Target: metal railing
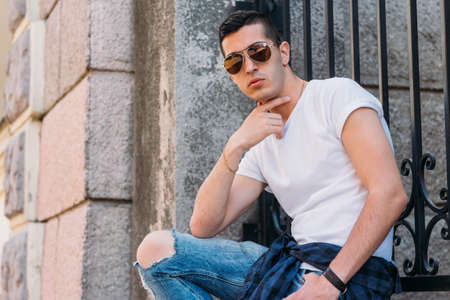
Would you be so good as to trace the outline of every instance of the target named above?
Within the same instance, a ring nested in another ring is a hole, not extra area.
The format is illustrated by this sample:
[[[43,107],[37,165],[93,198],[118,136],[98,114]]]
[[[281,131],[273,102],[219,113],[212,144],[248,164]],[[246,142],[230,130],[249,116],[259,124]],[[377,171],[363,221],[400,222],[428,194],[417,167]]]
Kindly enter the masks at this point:
[[[394,245],[398,246],[401,242],[397,229],[404,226],[414,240],[415,254],[414,259],[406,259],[403,263],[403,270],[406,276],[401,278],[403,289],[407,291],[450,291],[450,275],[438,275],[439,264],[436,259],[428,257],[428,251],[431,233],[438,222],[443,220],[445,224],[441,231],[441,238],[450,241],[449,229],[450,225],[448,190],[450,183],[450,122],[449,118],[450,106],[448,94],[450,83],[450,66],[448,62],[450,55],[450,1],[441,0],[441,26],[443,55],[446,157],[447,186],[440,189],[440,197],[444,204],[438,206],[430,199],[424,180],[424,170],[433,170],[436,163],[435,157],[429,153],[422,154],[422,136],[420,102],[420,89],[417,12],[417,0],[406,0],[408,5],[408,36],[409,76],[412,152],[412,158],[402,159],[400,174],[412,177],[412,188],[408,205],[395,225]],[[280,212],[280,208],[275,197],[265,191],[259,199],[260,224],[244,224],[244,238],[268,245],[282,232],[289,229],[290,220]],[[387,38],[386,25],[386,9],[384,0],[376,0],[379,95],[387,124],[390,128],[389,107]],[[237,1],[235,9],[256,9],[270,16],[286,40],[290,42],[289,13],[289,1],[253,0],[255,1]],[[358,0],[349,0],[351,69],[352,78],[359,83],[360,75]],[[312,68],[311,1],[303,0],[304,79],[309,81],[314,78]],[[335,52],[333,6],[333,0],[324,0],[324,21],[326,28],[326,40],[328,76],[335,77]],[[429,208],[433,215],[428,223],[425,222],[425,207]],[[414,214],[414,227],[406,218]]]

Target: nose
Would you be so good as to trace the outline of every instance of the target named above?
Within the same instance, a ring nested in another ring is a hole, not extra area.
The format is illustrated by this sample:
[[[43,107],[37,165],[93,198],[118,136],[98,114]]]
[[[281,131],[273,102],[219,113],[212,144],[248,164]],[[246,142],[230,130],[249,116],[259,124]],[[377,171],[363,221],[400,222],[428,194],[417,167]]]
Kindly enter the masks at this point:
[[[247,53],[245,53],[244,65],[244,69],[246,73],[251,73],[257,70],[257,64],[251,60]]]

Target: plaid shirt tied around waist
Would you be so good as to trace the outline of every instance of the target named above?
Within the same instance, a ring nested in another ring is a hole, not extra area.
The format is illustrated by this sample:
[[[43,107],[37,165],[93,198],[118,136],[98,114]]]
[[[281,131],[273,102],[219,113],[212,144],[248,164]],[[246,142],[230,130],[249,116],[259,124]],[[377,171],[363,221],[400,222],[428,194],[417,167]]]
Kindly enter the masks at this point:
[[[250,268],[246,276],[244,285],[239,294],[238,300],[272,300],[281,299],[288,296],[287,293],[295,275],[299,272],[301,263],[305,262],[323,271],[325,270],[341,249],[341,247],[333,244],[325,243],[310,243],[303,245],[299,245],[289,234],[285,233],[280,236],[274,241],[270,247]],[[401,292],[400,278],[396,266],[392,263],[380,257],[372,256],[366,262],[347,284],[347,291],[341,295],[341,299],[389,299],[392,294]]]

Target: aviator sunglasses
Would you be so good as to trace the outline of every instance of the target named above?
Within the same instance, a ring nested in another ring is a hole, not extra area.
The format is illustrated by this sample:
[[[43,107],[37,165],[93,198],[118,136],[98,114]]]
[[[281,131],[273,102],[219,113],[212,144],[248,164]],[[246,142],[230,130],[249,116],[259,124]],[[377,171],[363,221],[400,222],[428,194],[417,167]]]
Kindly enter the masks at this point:
[[[252,61],[257,62],[264,62],[270,59],[271,55],[270,47],[274,44],[261,41],[259,41],[252,44],[244,50],[237,52],[233,52],[226,56],[224,60],[224,66],[227,71],[231,74],[237,74],[240,70],[243,64],[244,60],[244,53],[247,53],[247,55]]]

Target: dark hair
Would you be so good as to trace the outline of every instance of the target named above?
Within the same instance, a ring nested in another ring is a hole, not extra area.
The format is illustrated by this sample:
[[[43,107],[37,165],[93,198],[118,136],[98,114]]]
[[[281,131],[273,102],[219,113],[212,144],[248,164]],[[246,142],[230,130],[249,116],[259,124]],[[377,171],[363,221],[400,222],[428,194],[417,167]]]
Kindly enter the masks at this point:
[[[281,36],[275,25],[271,22],[269,18],[263,14],[257,11],[252,10],[248,11],[238,10],[227,17],[219,27],[219,36],[220,48],[223,55],[224,55],[224,51],[222,46],[222,42],[224,38],[228,35],[237,31],[242,27],[246,25],[258,24],[262,24],[264,28],[265,35],[278,46],[282,43]]]

